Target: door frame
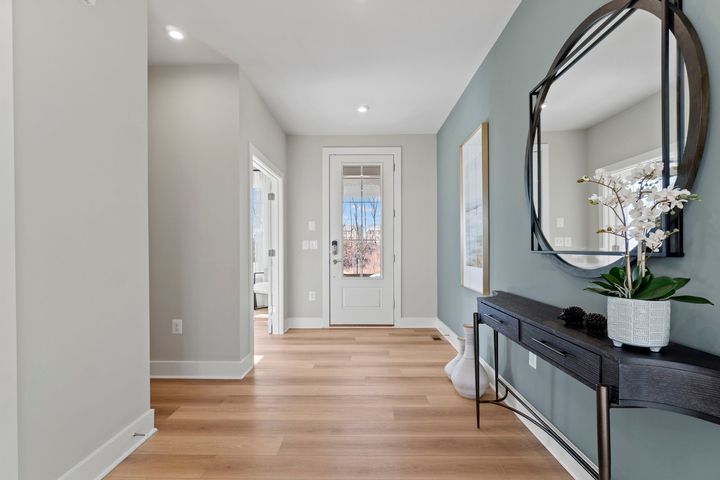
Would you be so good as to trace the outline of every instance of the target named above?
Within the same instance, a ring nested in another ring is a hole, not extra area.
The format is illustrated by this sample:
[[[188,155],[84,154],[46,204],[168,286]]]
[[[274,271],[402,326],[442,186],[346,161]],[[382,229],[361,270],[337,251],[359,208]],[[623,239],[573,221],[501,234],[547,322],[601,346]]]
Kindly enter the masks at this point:
[[[16,236],[15,219],[15,179],[13,45],[12,4],[11,0],[0,0],[0,82],[0,182],[0,260],[0,478],[17,478],[19,465],[18,446],[18,381],[17,358],[16,262],[15,247]]]
[[[322,319],[324,328],[330,328],[330,195],[330,165],[331,157],[335,155],[390,155],[394,156],[393,197],[395,214],[393,221],[393,231],[394,237],[393,248],[395,256],[393,267],[394,280],[393,285],[394,306],[393,313],[393,325],[397,327],[401,323],[402,300],[402,161],[402,147],[324,147],[322,153],[322,286],[321,298],[322,302]]]
[[[252,203],[253,175],[253,169],[257,168],[277,182],[276,202],[278,227],[275,237],[276,256],[273,265],[273,281],[271,287],[275,305],[274,306],[276,314],[273,325],[273,335],[281,335],[285,333],[284,287],[285,269],[285,256],[284,233],[285,218],[284,205],[285,192],[284,185],[284,173],[256,147],[250,142],[249,153],[250,163],[249,161],[248,212]],[[252,337],[252,351],[254,356],[254,339],[255,327],[254,322],[253,283],[252,219],[252,215],[248,214],[248,257],[249,289],[248,303]]]

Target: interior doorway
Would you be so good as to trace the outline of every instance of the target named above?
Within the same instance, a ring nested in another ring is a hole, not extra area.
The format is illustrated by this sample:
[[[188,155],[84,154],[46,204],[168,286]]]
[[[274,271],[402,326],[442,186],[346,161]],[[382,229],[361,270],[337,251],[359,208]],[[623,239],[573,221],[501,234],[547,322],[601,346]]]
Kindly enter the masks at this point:
[[[251,299],[252,321],[256,335],[264,333],[270,335],[284,333],[283,296],[283,212],[282,204],[283,192],[283,178],[279,170],[255,147],[251,147],[252,168],[250,175],[250,233]]]

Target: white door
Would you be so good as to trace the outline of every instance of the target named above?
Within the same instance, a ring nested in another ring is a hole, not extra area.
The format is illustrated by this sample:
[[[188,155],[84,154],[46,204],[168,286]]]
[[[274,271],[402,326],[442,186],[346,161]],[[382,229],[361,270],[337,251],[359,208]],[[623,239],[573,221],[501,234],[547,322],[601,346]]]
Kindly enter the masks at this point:
[[[330,325],[394,325],[394,155],[388,154],[358,155],[343,155],[330,156],[330,316]]]
[[[264,219],[266,239],[268,249],[267,254],[267,267],[265,270],[265,282],[269,283],[267,299],[268,311],[268,319],[267,326],[269,334],[273,334],[273,327],[276,321],[276,314],[274,290],[275,282],[275,267],[277,251],[276,246],[277,244],[275,235],[277,230],[275,223],[277,219],[275,213],[277,203],[276,182],[270,177],[270,189],[266,197],[267,200]]]

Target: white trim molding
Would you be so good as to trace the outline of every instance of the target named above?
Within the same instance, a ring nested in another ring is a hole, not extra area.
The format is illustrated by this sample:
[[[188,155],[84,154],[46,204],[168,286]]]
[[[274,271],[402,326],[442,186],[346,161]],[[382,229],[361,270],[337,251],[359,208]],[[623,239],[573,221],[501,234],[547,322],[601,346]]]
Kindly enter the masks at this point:
[[[545,448],[575,480],[593,480],[586,470],[564,449],[551,437],[531,422],[521,416],[516,414],[520,420]],[[536,415],[540,418],[582,458],[597,469],[596,465],[555,426],[529,402],[504,378],[500,376],[501,380],[507,385],[512,393],[523,402],[531,408],[529,409],[509,394],[505,403],[527,415]],[[437,330],[441,332],[458,352],[460,347],[459,338],[442,320],[437,319]],[[489,378],[494,378],[495,370],[480,356],[480,363],[487,373]],[[493,381],[489,386],[494,390]]]
[[[455,349],[455,350],[459,352],[461,348],[461,337],[455,334],[453,330],[449,327],[441,320],[436,318],[436,323],[435,327]]]
[[[258,148],[250,142],[249,148],[250,165],[248,191],[250,205],[252,205],[253,171],[256,167],[276,182],[277,189],[276,196],[278,232],[276,234],[276,259],[273,271],[275,278],[272,287],[272,292],[274,301],[275,315],[273,330],[274,334],[283,334],[287,329],[284,309],[285,299],[285,211],[285,180],[283,172]],[[253,256],[252,247],[252,215],[249,215],[249,262],[250,282],[249,321],[254,333],[254,317],[253,294],[252,290],[253,268],[252,260]]]
[[[16,277],[15,238],[15,179],[14,156],[14,106],[12,0],[0,0],[0,478],[7,479],[18,478],[18,412],[17,339]]]
[[[254,355],[248,355],[239,361],[150,361],[150,377],[156,379],[208,379],[241,380],[251,371],[254,365]]]
[[[327,327],[322,317],[289,317],[286,322],[287,329],[286,330],[291,328],[296,329],[321,329]]]
[[[400,329],[404,328],[408,329],[415,328],[426,328],[435,329],[439,320],[435,317],[401,317],[394,325],[382,326],[384,325],[362,326],[334,326],[329,328],[397,328]],[[287,329],[319,329],[328,328],[328,326],[322,317],[290,317],[286,319]]]
[[[103,478],[157,431],[154,425],[154,410],[150,409],[119,432],[59,478],[59,480],[87,480],[91,479],[98,480]]]
[[[402,317],[396,321],[394,326],[397,328],[436,328],[438,319],[434,317]]]

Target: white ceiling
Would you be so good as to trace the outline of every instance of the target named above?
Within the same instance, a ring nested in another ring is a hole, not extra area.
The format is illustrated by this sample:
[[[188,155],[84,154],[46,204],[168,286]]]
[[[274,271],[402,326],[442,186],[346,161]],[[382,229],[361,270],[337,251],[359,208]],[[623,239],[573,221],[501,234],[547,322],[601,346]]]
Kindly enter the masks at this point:
[[[518,0],[150,0],[150,63],[158,64],[224,63],[227,59],[239,65],[256,87],[288,134],[379,134],[436,133],[519,4]],[[183,42],[173,42],[163,34],[166,23],[184,29],[189,38]],[[368,114],[360,115],[355,110],[362,103],[372,107]]]
[[[551,86],[542,115],[542,128],[547,131],[586,129],[621,112],[661,91],[661,22],[657,17],[639,9]],[[674,38],[671,47],[671,65],[675,65]]]

